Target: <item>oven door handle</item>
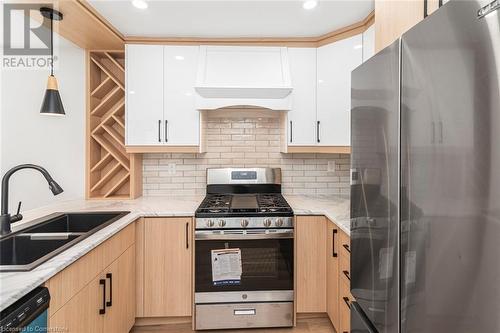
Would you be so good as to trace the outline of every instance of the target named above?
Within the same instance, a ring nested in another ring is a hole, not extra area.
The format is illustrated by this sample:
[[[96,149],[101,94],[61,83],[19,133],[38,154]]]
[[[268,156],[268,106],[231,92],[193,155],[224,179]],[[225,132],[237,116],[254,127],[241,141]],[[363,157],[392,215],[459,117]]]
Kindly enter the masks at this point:
[[[201,230],[195,231],[195,240],[242,240],[265,239],[290,239],[294,238],[294,233],[293,229],[291,230],[282,230],[271,232],[254,232],[248,233],[225,231],[224,233],[220,233],[212,231],[205,231]]]

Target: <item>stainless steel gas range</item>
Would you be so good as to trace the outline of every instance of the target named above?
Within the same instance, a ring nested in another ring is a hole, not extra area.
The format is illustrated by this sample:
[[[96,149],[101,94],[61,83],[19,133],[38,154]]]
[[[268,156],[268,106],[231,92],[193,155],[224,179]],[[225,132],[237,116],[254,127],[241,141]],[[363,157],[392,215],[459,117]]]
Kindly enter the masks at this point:
[[[241,168],[207,169],[207,195],[196,211],[195,250],[195,325],[197,330],[210,329],[271,327],[293,327],[294,302],[294,234],[293,211],[281,194],[281,170],[277,168]]]

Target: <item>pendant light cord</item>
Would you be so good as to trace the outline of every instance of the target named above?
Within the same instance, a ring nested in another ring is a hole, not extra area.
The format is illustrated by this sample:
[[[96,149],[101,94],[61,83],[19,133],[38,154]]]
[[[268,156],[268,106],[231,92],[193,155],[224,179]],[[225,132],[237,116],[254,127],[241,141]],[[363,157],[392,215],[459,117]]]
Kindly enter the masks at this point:
[[[51,63],[51,76],[55,75],[54,74],[54,63],[53,46],[53,22],[54,18],[52,13],[50,17],[51,19],[51,23],[50,27],[51,35],[50,41]]]

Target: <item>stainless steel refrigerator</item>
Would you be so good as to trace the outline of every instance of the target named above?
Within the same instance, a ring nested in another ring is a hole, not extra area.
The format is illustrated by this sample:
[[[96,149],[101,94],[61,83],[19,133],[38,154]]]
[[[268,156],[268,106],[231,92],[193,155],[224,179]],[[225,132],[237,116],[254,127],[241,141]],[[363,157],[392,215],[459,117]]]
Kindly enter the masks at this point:
[[[351,145],[351,292],[355,299],[351,307],[351,332],[408,333],[500,333],[500,35],[500,1],[452,0],[403,35],[400,39],[371,58],[352,72]]]

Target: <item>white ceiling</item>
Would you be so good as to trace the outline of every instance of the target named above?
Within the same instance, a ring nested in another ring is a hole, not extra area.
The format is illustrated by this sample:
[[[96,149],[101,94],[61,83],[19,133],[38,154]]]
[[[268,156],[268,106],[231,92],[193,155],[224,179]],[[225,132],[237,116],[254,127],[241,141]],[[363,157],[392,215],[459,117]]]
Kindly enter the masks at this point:
[[[253,0],[200,1],[186,0],[181,1],[167,0],[148,1],[149,7],[145,10],[136,9],[130,1],[116,0],[89,0],[95,9],[125,36],[170,37],[315,37],[352,24],[365,18],[374,8],[374,0],[320,0],[318,6],[312,10],[305,10],[302,6],[302,1],[291,1],[287,0],[275,1]]]

